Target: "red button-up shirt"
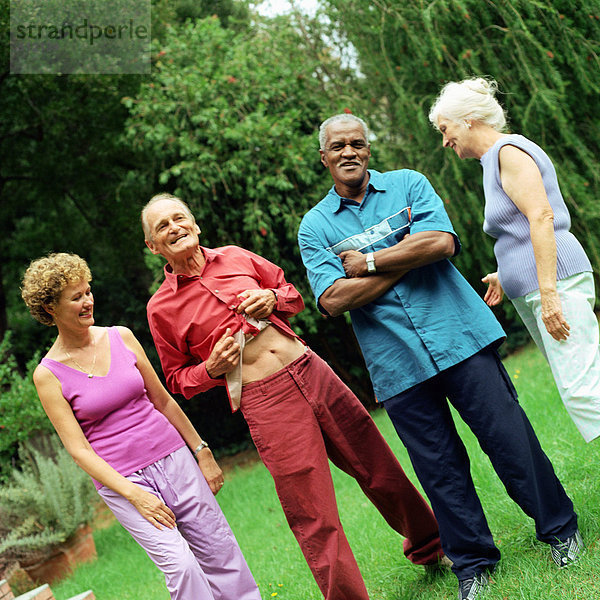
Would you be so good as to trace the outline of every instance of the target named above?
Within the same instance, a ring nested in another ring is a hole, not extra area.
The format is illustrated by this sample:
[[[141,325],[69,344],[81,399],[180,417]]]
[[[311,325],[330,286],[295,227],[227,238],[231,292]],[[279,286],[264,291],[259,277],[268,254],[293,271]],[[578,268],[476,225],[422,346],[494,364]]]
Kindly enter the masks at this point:
[[[206,261],[200,276],[174,275],[169,265],[165,265],[165,280],[147,304],[148,321],[169,389],[188,398],[218,385],[225,385],[225,377],[213,379],[208,374],[204,363],[218,340],[222,337],[228,327],[232,333],[242,329],[244,333],[255,334],[259,331],[235,310],[242,300],[237,295],[248,289],[274,289],[278,300],[268,320],[283,333],[292,337],[297,337],[286,319],[304,310],[303,298],[292,284],[286,282],[282,269],[263,258],[237,246],[226,246],[217,249],[201,248]]]

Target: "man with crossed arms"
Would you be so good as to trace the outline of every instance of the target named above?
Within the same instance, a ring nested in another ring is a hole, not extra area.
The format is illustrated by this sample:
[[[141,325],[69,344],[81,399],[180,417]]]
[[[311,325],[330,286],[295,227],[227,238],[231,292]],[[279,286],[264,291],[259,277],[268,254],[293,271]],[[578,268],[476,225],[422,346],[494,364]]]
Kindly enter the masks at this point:
[[[512,498],[535,521],[537,538],[551,545],[551,556],[560,568],[576,560],[583,546],[574,509],[540,444],[496,351],[505,334],[488,307],[447,259],[459,252],[460,244],[439,197],[423,175],[407,169],[382,173],[368,169],[370,150],[366,123],[352,114],[338,114],[323,122],[320,128],[320,152],[322,164],[330,171],[334,184],[327,195],[303,217],[298,234],[300,249],[319,308],[325,315],[336,316],[348,310],[377,394],[408,451],[416,473],[438,519],[443,547],[459,580],[459,600],[476,600],[488,585],[488,574],[500,559],[471,477],[468,456],[453,422],[448,400],[471,428]]]

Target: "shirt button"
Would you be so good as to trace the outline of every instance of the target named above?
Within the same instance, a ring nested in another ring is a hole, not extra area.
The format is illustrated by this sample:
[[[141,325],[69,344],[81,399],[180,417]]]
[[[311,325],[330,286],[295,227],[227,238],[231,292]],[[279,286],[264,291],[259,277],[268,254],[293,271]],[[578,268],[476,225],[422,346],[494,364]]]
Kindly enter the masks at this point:
[[[214,290],[217,295],[219,292],[219,291],[220,290],[216,289]]]

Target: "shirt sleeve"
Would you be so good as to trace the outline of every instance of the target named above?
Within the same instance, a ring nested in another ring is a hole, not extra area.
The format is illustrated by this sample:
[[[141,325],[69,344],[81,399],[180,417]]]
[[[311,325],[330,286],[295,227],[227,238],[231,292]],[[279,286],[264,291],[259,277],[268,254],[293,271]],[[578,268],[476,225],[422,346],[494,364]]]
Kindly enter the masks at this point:
[[[415,171],[409,171],[410,176],[407,186],[408,203],[411,208],[411,217],[410,234],[429,231],[440,231],[449,233],[455,238],[455,255],[459,254],[461,247],[460,241],[443,206],[443,202],[431,184],[425,176]]]
[[[161,319],[158,313],[148,306],[148,320],[150,329],[162,367],[168,389],[173,393],[181,394],[188,399],[198,394],[220,385],[225,385],[225,378],[221,377],[213,379],[209,375],[206,369],[205,362],[200,362],[182,349],[186,342],[176,338],[176,333],[167,321]]]
[[[260,283],[262,289],[272,289],[276,295],[276,303],[274,311],[280,316],[286,319],[299,313],[303,310],[305,306],[301,295],[292,283],[288,283],[285,279],[284,272],[280,267],[258,255],[249,252],[257,278]]]
[[[310,217],[310,213],[304,217],[299,228],[298,241],[302,259],[307,272],[308,279],[317,302],[317,306],[322,314],[328,315],[327,311],[320,305],[319,300],[322,294],[339,279],[346,278],[341,259],[332,252],[326,249],[324,233]]]

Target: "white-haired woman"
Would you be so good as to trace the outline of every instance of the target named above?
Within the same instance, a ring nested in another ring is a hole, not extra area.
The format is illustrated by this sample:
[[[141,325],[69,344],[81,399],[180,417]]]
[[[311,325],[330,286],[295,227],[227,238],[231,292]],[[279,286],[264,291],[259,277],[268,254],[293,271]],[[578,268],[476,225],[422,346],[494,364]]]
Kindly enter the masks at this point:
[[[482,164],[485,200],[484,231],[496,239],[494,250],[498,266],[496,272],[488,274],[481,280],[489,285],[484,299],[491,306],[500,303],[504,292],[510,298],[533,338],[549,363],[561,397],[571,417],[587,443],[600,435],[600,361],[598,325],[594,312],[595,295],[591,264],[580,243],[570,231],[570,216],[560,191],[555,169],[547,154],[533,142],[521,135],[504,133],[506,122],[505,112],[496,99],[497,82],[479,78],[445,84],[430,111],[429,119],[442,134],[444,147],[452,148],[460,158],[478,158]]]

